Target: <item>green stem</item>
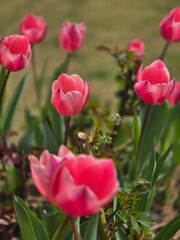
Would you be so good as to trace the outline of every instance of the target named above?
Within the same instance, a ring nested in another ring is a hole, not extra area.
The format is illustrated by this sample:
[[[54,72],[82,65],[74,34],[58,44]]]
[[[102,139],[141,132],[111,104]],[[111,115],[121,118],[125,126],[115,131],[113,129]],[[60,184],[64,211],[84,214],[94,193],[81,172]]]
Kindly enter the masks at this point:
[[[138,151],[138,156],[137,160],[138,158],[137,167],[137,173],[140,167],[141,156],[142,146],[142,142],[144,135],[148,120],[148,118],[150,111],[151,107],[152,106],[148,105],[147,106],[144,117],[141,130],[139,142]]]
[[[65,117],[65,134],[64,141],[64,145],[67,146],[68,139],[70,127],[70,123],[71,117]]]
[[[67,53],[66,59],[65,62],[66,66],[65,64],[65,72],[68,73],[69,64],[71,56],[71,53]]]
[[[81,238],[80,239],[80,234],[79,234],[76,222],[75,218],[71,217],[71,221],[74,234],[75,240],[80,240]]]
[[[37,74],[36,63],[35,59],[35,55],[34,46],[32,45],[31,44],[32,54],[31,62],[32,66],[32,70],[34,85],[36,97],[37,106],[41,107],[40,106],[41,98],[41,91],[39,91],[38,81]]]
[[[170,44],[171,43],[167,42],[166,43],[160,56],[160,60],[164,60],[167,50]]]
[[[2,109],[2,105],[3,97],[6,85],[10,74],[10,70],[8,70],[5,78],[3,82],[3,83],[0,93],[0,113]]]
[[[55,233],[51,239],[52,240],[59,240],[60,238],[59,239],[60,235],[64,229],[71,218],[71,217],[67,215],[62,223]]]

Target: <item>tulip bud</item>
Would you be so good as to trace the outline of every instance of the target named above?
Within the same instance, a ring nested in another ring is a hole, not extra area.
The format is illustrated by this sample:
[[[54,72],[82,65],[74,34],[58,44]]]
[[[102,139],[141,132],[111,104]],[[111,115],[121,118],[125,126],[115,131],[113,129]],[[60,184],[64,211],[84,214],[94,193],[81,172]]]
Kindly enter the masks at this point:
[[[137,57],[136,59],[140,59],[141,60],[144,55],[145,51],[145,49],[144,42],[140,39],[135,39],[131,41],[127,44],[127,50],[128,50],[134,53]]]
[[[20,23],[19,27],[20,33],[20,34],[24,35],[28,38],[30,43],[32,44],[36,44],[42,41],[44,38],[47,32],[47,25],[43,18],[35,15],[32,12],[24,17]]]
[[[174,88],[175,83],[175,79],[170,80],[169,72],[165,65],[161,60],[156,60],[158,61],[155,61],[151,64],[143,69],[143,65],[140,66],[137,73],[136,78],[137,82],[135,83],[134,88],[136,92],[144,102],[150,105],[161,105],[169,96],[173,90]]]
[[[86,27],[84,23],[82,23],[78,24],[69,22],[70,21],[65,21],[59,31],[58,38],[59,46],[63,48],[66,51],[70,53],[79,50],[82,46],[85,40],[86,36]]]
[[[160,23],[160,31],[162,36],[166,41],[171,42],[176,42],[180,41],[180,7],[177,7],[174,9],[165,16]]]

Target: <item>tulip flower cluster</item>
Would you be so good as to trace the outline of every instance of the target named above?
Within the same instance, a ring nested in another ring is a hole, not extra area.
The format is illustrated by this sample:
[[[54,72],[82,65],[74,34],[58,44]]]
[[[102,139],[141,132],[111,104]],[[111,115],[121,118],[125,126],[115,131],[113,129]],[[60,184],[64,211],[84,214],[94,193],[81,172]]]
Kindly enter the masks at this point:
[[[154,222],[150,209],[154,203],[153,198],[160,179],[169,175],[168,169],[174,169],[179,159],[179,112],[178,107],[171,106],[180,103],[180,84],[175,78],[171,78],[169,71],[163,60],[169,43],[180,42],[180,6],[168,13],[162,20],[159,27],[162,36],[167,42],[159,59],[144,67],[143,60],[145,53],[145,44],[140,38],[136,38],[127,43],[123,49],[107,47],[101,44],[100,49],[109,53],[117,63],[118,71],[117,81],[120,85],[117,94],[119,107],[115,114],[110,108],[99,103],[99,99],[93,101],[83,110],[89,101],[91,89],[89,81],[85,81],[77,74],[67,75],[71,55],[82,47],[86,39],[87,29],[84,23],[73,23],[67,20],[60,27],[58,33],[58,43],[60,48],[67,52],[67,57],[54,73],[54,81],[48,89],[48,99],[44,105],[40,104],[42,86],[43,82],[37,75],[34,58],[34,45],[43,41],[47,33],[48,26],[43,17],[30,13],[21,20],[19,26],[20,35],[16,34],[2,38],[0,42],[0,63],[2,67],[0,83],[0,157],[2,165],[0,173],[5,179],[4,189],[14,192],[19,188],[19,177],[30,176],[39,192],[48,203],[48,212],[44,211],[44,221],[38,220],[21,198],[15,196],[13,202],[23,239],[51,240],[66,239],[87,240],[91,233],[90,239],[96,240],[123,239],[151,239],[155,233],[151,227]],[[7,136],[11,134],[12,121],[18,102],[20,98],[26,77],[21,80],[7,108],[4,107],[6,85],[10,72],[15,72],[25,68],[29,65],[31,60],[38,106],[39,116],[32,117],[28,111],[27,131],[17,146],[8,146]],[[158,240],[165,236],[171,237],[177,230],[180,217],[178,214],[161,230],[154,239]],[[24,161],[29,157],[28,167],[24,169]],[[174,140],[175,150],[171,149]],[[72,224],[72,229],[69,228],[69,220]],[[168,124],[177,120],[177,124]],[[54,216],[56,221],[50,221]],[[166,104],[166,99],[171,104]],[[167,134],[168,130],[172,134]]]
[[[62,145],[59,150],[58,156],[51,154],[47,151],[44,151],[41,156],[39,162],[34,156],[30,156],[30,163],[33,180],[41,194],[49,201],[60,207],[63,211],[72,216],[85,216],[96,213],[111,201],[117,192],[119,187],[119,184],[116,178],[116,171],[112,159],[97,159],[91,156],[85,155],[75,155]]]

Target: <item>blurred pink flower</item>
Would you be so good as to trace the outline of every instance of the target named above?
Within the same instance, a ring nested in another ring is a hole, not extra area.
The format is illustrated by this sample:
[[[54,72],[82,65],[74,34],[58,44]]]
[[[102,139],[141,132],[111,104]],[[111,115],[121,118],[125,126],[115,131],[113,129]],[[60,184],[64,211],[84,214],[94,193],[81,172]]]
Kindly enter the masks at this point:
[[[52,94],[51,101],[55,109],[61,114],[65,116],[69,116],[77,114],[83,109],[87,102],[89,98],[90,94],[90,86],[88,82],[84,82],[79,75],[75,74],[74,74],[70,76],[64,73],[58,77],[58,79],[53,82],[52,89]]]
[[[136,92],[144,102],[150,105],[161,105],[169,96],[173,90],[175,85],[175,79],[170,80],[169,72],[165,65],[161,60],[156,60],[158,61],[155,61],[151,64],[143,69],[143,65],[140,66],[137,73],[136,78],[137,82],[135,83],[134,88]]]
[[[47,32],[47,25],[43,18],[39,16],[34,15],[33,13],[30,13],[24,17],[20,23],[19,27],[20,33],[21,34],[27,36],[28,39],[31,44],[36,44],[42,41],[44,38]]]
[[[144,42],[140,39],[136,38],[138,39],[134,39],[127,44],[127,50],[128,50],[134,53],[134,54],[138,57],[136,58],[141,60],[145,53],[145,47]]]
[[[180,82],[177,82],[176,80],[175,86],[173,91],[169,97],[168,99],[171,104],[174,105],[180,103]]]
[[[86,36],[86,27],[84,23],[79,23],[79,24],[68,22],[70,21],[65,21],[61,27],[58,34],[58,38],[59,46],[63,48],[66,51],[70,53],[78,50],[81,48],[85,40]]]
[[[29,41],[27,37],[22,35],[12,35],[8,37],[4,37],[0,43],[0,61],[3,66],[10,71],[17,71],[22,69],[28,66],[32,54],[31,49],[31,47]]]
[[[162,36],[166,41],[171,42],[176,42],[180,41],[180,7],[177,7],[171,11],[164,17],[160,23],[160,31]]]
[[[65,147],[61,145],[59,157],[50,154],[46,151],[40,156],[40,163],[34,156],[30,156],[30,165],[33,179],[36,186],[41,193],[46,199],[60,207],[65,212],[71,216],[85,216],[96,213],[111,201],[118,191],[119,185],[116,174],[116,169],[112,159],[97,159],[89,155],[83,155],[83,154],[75,156]]]
[[[42,153],[40,157],[40,162],[35,156],[31,155],[29,156],[30,164],[31,171],[33,180],[40,193],[41,193],[44,198],[53,203],[54,203],[54,199],[51,192],[52,182],[55,171],[58,166],[63,163],[64,160],[68,157],[74,157],[74,156],[66,147],[62,145],[59,150],[59,152],[58,156],[51,154],[46,150]]]

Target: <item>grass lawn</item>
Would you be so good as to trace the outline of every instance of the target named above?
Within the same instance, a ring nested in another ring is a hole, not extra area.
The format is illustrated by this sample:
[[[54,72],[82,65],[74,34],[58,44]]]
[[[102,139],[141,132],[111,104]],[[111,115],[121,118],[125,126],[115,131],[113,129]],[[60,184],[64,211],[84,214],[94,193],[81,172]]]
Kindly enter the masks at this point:
[[[114,78],[117,72],[117,68],[111,57],[102,52],[96,51],[96,47],[101,44],[105,44],[112,47],[118,45],[121,49],[125,46],[127,42],[134,38],[139,37],[144,40],[146,47],[146,51],[145,64],[148,64],[157,59],[159,56],[165,43],[159,33],[159,24],[161,20],[170,10],[179,5],[179,0],[158,0],[154,1],[146,0],[139,0],[137,1],[129,0],[68,0],[64,1],[60,0],[16,0],[11,1],[5,0],[1,0],[1,9],[0,32],[1,36],[7,36],[18,32],[18,25],[21,20],[27,13],[32,12],[38,15],[42,15],[47,22],[49,29],[46,39],[40,44],[35,46],[36,58],[39,68],[39,73],[45,59],[48,59],[48,67],[47,67],[44,81],[50,82],[52,77],[53,71],[64,59],[66,54],[64,51],[59,49],[57,42],[57,34],[59,27],[64,20],[68,19],[71,21],[80,22],[82,21],[86,23],[88,30],[87,39],[82,49],[74,55],[70,64],[69,73],[77,73],[85,79],[89,80],[91,84],[92,94],[96,94],[100,95],[102,99],[113,101],[116,84]],[[180,72],[179,67],[180,53],[179,49],[180,43],[170,45],[165,61],[171,72],[171,76],[180,79]],[[34,100],[34,93],[31,75],[25,90],[25,97],[20,107],[20,112],[19,116],[23,118],[23,108],[26,106],[33,106]],[[8,83],[8,97],[13,92],[19,80],[29,69],[25,69],[18,73],[12,73]]]

